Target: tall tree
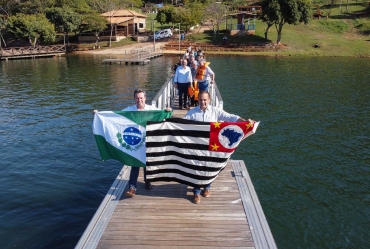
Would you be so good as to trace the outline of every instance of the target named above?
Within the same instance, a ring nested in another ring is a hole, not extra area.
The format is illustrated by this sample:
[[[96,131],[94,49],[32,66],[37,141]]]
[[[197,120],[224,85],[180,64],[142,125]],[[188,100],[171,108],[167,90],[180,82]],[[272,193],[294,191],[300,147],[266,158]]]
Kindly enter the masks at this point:
[[[210,3],[206,8],[204,12],[204,21],[205,21],[211,24],[212,27],[215,35],[219,32],[220,26],[220,25],[226,21],[225,14],[226,16],[226,6],[216,3]]]
[[[16,37],[21,38],[27,38],[31,44],[35,47],[39,40],[44,43],[51,43],[55,41],[56,34],[54,26],[44,15],[40,14],[35,15],[31,15],[19,13],[9,18],[8,27],[9,32],[13,33]]]
[[[297,25],[301,23],[307,24],[312,17],[311,0],[261,0],[262,14],[262,20],[266,20],[268,27],[274,25],[277,31],[277,44],[281,43],[283,25],[290,24]],[[268,29],[266,29],[265,37],[267,37],[267,33]]]
[[[100,32],[104,30],[107,26],[107,19],[101,16],[96,13],[90,13],[92,14],[87,14],[82,17],[83,20],[82,21],[84,25],[84,28],[85,30],[94,32],[94,33],[96,37],[95,47],[98,47],[99,36]]]
[[[66,6],[62,8],[58,7],[54,8],[47,12],[47,16],[55,26],[56,30],[65,34],[67,39],[67,43],[69,44],[69,33],[72,32],[76,32],[79,28],[81,24],[82,19],[80,14],[74,11],[71,7]]]

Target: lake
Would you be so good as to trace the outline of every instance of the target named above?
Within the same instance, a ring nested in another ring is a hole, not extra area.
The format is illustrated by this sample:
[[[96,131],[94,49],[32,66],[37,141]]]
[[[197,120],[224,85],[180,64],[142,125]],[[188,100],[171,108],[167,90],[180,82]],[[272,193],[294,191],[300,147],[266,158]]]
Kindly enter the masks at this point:
[[[353,58],[305,58],[290,57],[276,58],[254,57],[208,57],[224,102],[224,110],[244,117],[261,121],[257,133],[246,140],[238,148],[231,158],[245,161],[278,248],[370,248],[370,235],[370,97],[369,60]],[[113,160],[102,162],[92,133],[92,110],[118,110],[133,104],[133,90],[139,87],[146,88],[149,102],[172,72],[170,68],[178,59],[174,57],[162,57],[154,59],[147,65],[105,65],[100,61],[110,56],[78,55],[61,57],[1,62],[0,77],[0,139],[2,146],[0,150],[0,190],[0,248],[73,248],[76,244],[123,165]]]

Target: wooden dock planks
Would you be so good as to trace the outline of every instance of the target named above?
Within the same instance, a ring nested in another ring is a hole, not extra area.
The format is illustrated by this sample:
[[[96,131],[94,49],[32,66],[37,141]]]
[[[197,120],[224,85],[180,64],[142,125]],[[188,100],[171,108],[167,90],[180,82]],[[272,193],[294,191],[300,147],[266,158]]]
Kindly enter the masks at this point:
[[[212,194],[210,198],[202,198],[200,204],[192,204],[192,188],[184,185],[172,182],[165,182],[153,183],[153,189],[149,191],[145,190],[142,177],[139,181],[142,183],[138,186],[137,195],[133,198],[122,196],[96,248],[195,248],[254,248],[254,244],[235,180],[232,177],[232,168],[230,163],[212,185]]]
[[[130,167],[124,167],[80,240],[76,248],[99,248],[103,249],[126,248],[156,248],[160,249],[167,248],[245,248],[249,249],[256,248],[277,248],[262,210],[243,161],[237,161],[231,160],[212,185],[211,192],[211,197],[207,198],[202,197],[201,202],[197,204],[192,203],[192,188],[185,185],[172,182],[154,182],[152,191],[145,190],[141,171],[138,184],[137,195],[132,198],[124,196],[123,190],[127,191],[127,185]]]

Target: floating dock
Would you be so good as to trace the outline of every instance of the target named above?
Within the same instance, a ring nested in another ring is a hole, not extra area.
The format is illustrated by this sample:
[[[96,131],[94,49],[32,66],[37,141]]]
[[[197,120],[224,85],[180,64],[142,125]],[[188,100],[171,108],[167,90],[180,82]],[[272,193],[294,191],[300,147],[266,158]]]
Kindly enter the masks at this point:
[[[163,56],[163,53],[162,52],[158,53],[159,52],[145,51],[138,51],[128,55],[131,58],[113,59],[105,59],[104,58],[103,63],[107,64],[111,64],[115,63],[129,65],[127,64],[136,65],[144,65],[150,63],[150,60],[157,57],[162,56]]]
[[[245,165],[243,161],[237,161],[231,160],[213,183],[211,190],[211,198],[202,198],[199,204],[192,203],[193,194],[192,187],[173,182],[154,182],[152,190],[145,190],[143,181],[143,177],[139,177],[137,195],[131,198],[124,195],[129,180],[130,167],[124,166],[79,242],[76,248],[138,248],[142,249],[151,248],[243,248],[250,249],[255,248],[268,249],[277,248]],[[141,170],[140,176],[144,175]]]

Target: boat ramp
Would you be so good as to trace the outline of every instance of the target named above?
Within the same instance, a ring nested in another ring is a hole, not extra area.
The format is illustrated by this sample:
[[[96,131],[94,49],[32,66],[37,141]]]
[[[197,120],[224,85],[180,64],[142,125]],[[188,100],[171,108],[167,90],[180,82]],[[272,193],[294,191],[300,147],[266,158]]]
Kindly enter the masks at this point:
[[[130,171],[131,167],[123,166],[123,167],[79,241],[76,248],[99,248],[103,249],[120,248],[140,249],[159,248],[163,249],[172,248],[235,248],[258,249],[272,249],[277,248],[244,161],[240,160],[230,160],[226,167],[212,184],[211,198],[202,198],[199,204],[192,203],[193,194],[192,187],[173,182],[154,182],[152,190],[145,190],[142,169],[139,179],[136,195],[132,198],[127,197],[123,194],[127,190]],[[166,82],[151,103],[160,108],[172,106],[174,110],[173,117],[183,117],[186,111],[176,108],[177,100],[173,84],[172,81]],[[223,102],[216,86],[210,88],[213,105],[223,108]]]

